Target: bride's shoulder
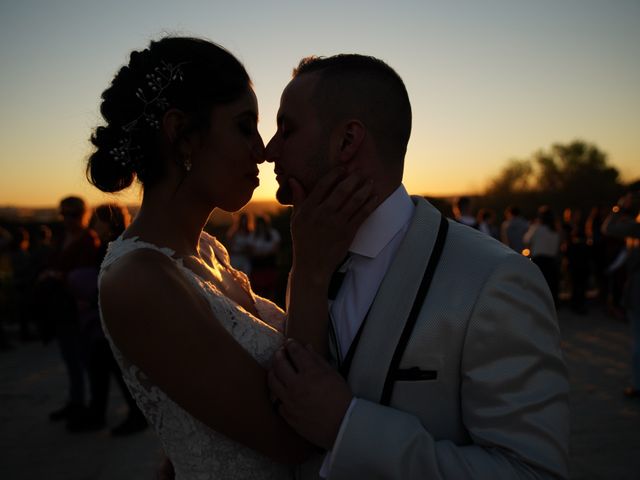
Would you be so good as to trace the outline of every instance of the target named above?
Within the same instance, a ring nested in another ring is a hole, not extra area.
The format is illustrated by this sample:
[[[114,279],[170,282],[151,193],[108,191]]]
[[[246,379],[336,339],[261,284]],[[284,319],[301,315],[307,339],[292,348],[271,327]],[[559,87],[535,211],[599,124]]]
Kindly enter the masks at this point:
[[[107,301],[111,298],[116,298],[119,302],[131,298],[140,301],[147,297],[153,298],[165,283],[181,282],[181,278],[175,267],[173,260],[163,253],[155,250],[141,248],[130,252],[121,258],[102,273],[100,283],[101,301]]]

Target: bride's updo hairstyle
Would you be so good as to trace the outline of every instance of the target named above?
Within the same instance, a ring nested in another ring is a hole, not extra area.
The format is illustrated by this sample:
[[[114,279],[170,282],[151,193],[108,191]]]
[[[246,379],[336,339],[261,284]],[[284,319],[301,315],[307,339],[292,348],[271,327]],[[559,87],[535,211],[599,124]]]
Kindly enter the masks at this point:
[[[90,139],[96,150],[89,157],[87,167],[87,179],[103,192],[116,192],[129,187],[136,177],[145,186],[151,185],[163,176],[164,168],[160,151],[161,140],[160,127],[163,116],[169,109],[176,108],[187,114],[188,126],[181,132],[182,138],[188,134],[208,129],[213,106],[228,104],[238,99],[251,88],[251,83],[248,75],[242,64],[231,54],[220,46],[202,39],[181,37],[167,37],[151,43],[144,51],[132,51],[128,64],[121,68],[103,94],[100,109],[105,124],[96,128]]]

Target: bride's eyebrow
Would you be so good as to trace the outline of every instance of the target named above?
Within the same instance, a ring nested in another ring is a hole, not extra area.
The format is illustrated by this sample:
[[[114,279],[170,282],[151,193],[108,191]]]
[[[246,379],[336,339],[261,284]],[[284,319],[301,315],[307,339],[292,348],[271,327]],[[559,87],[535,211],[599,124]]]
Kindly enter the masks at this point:
[[[258,113],[252,110],[246,110],[234,116],[237,119],[241,119],[247,117],[254,121],[256,122],[254,123],[258,123],[259,119]]]

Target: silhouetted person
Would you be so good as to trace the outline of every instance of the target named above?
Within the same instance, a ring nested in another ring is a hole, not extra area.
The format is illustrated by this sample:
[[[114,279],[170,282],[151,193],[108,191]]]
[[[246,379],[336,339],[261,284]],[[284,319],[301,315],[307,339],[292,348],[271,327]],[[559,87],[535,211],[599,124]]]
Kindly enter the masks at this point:
[[[623,303],[623,295],[627,277],[626,262],[628,255],[625,239],[623,238],[605,235],[606,253],[606,268],[605,272],[607,284],[607,306],[610,315],[619,320],[627,321]]]
[[[37,290],[36,285],[41,274],[48,268],[53,251],[52,238],[52,231],[50,227],[44,224],[37,227],[34,234],[31,236],[30,249],[30,259],[33,278],[33,282],[31,295],[32,309],[31,308],[32,319],[36,324],[40,338],[46,342],[54,336],[51,322],[47,322],[46,311],[44,314],[38,308],[38,303],[36,295]]]
[[[478,211],[477,218],[477,228],[482,232],[496,239],[500,238],[499,237],[499,231],[496,225],[496,216],[495,212],[491,209],[487,208],[482,208]]]
[[[516,206],[509,206],[505,211],[505,219],[502,224],[500,238],[503,243],[519,253],[522,253],[524,246],[523,238],[529,227],[529,223],[521,214],[520,209]]]
[[[251,273],[251,246],[253,241],[254,229],[254,219],[252,215],[243,212],[238,216],[234,217],[234,221],[227,233],[226,245],[230,256],[230,261],[232,266],[248,275]]]
[[[590,271],[590,267],[589,248],[587,242],[584,219],[580,210],[574,210],[566,209],[564,216],[565,246],[565,251],[567,259],[567,266],[571,284],[571,290],[570,305],[572,310],[576,313],[583,315],[587,313],[586,294]]]
[[[256,223],[251,242],[251,261],[252,265],[250,278],[252,287],[257,294],[270,299],[274,299],[278,272],[277,265],[277,254],[280,246],[281,238],[277,230],[271,227],[270,217],[265,214],[256,217]]]
[[[37,296],[41,314],[47,316],[46,321],[52,323],[69,379],[69,396],[66,404],[58,410],[50,413],[50,420],[65,420],[71,422],[84,414],[84,372],[86,367],[80,330],[81,328],[78,307],[83,305],[83,298],[77,298],[78,290],[71,287],[78,285],[71,285],[68,280],[76,278],[79,270],[96,267],[99,242],[97,235],[88,228],[88,214],[85,202],[82,198],[72,196],[63,199],[60,203],[60,213],[63,219],[63,232],[55,241],[48,268],[40,274],[37,289]]]
[[[0,253],[1,253],[11,244],[12,238],[12,237],[9,231],[2,227],[0,227]]]
[[[84,298],[84,307],[78,315],[84,319],[81,331],[82,339],[87,351],[87,369],[91,394],[89,406],[85,414],[75,419],[68,426],[70,431],[77,432],[97,430],[104,427],[108,402],[110,379],[112,373],[114,375],[129,409],[126,419],[118,426],[111,430],[112,435],[124,435],[141,431],[147,427],[147,422],[127,388],[118,365],[103,332],[99,316],[98,301],[98,268],[106,253],[109,243],[121,235],[130,222],[130,215],[125,206],[115,203],[108,203],[96,207],[89,225],[100,237],[100,246],[98,260],[94,268],[86,269],[76,278],[78,295]]]
[[[50,262],[50,258],[53,252],[52,237],[52,231],[50,227],[46,225],[41,225],[36,228],[35,234],[31,235],[30,250],[31,258],[33,267],[36,273],[36,277],[46,269]]]
[[[8,294],[8,279],[10,278],[11,272],[10,259],[8,253],[9,248],[12,242],[12,234],[6,229],[0,226],[0,295],[6,298]],[[0,313],[0,350],[5,350],[11,347],[6,334],[4,322],[6,317],[5,312],[7,308],[6,302],[2,302],[0,306],[2,310]]]
[[[602,303],[606,305],[608,297],[608,281],[606,272],[607,268],[607,242],[605,237],[602,232],[602,225],[607,213],[606,209],[599,207],[593,207],[586,221],[585,229],[590,255],[591,266],[598,291],[598,296]]]
[[[539,267],[551,291],[556,307],[558,303],[559,273],[560,236],[556,229],[555,220],[552,210],[547,206],[541,206],[538,210],[536,221],[531,226],[523,238],[524,244],[530,248],[532,261]]]
[[[9,253],[12,274],[11,275],[11,286],[9,299],[14,320],[18,322],[20,338],[23,341],[33,340],[35,337],[32,324],[32,295],[34,282],[35,280],[32,259],[29,251],[30,241],[30,236],[28,231],[23,227],[18,227],[14,231]]]
[[[628,275],[624,305],[631,326],[633,342],[632,347],[632,384],[624,390],[625,397],[634,398],[640,398],[640,191],[633,191],[622,197],[604,223],[602,229],[605,234],[618,237],[626,238],[628,255],[626,261]]]
[[[468,196],[462,196],[457,198],[453,206],[453,211],[455,220],[463,224],[478,229],[478,224],[475,217],[473,216],[471,208],[471,202]]]

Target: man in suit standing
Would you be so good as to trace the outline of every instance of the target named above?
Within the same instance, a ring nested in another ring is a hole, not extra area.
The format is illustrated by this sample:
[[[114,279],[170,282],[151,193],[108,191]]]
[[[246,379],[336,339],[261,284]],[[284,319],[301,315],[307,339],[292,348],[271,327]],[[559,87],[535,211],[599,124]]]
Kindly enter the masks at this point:
[[[511,205],[505,211],[505,219],[502,224],[500,233],[501,241],[515,251],[521,253],[524,248],[523,238],[529,228],[529,222],[521,215],[519,207]]]
[[[411,109],[405,86],[394,70],[378,59],[356,55],[340,55],[332,57],[303,59],[281,97],[277,132],[266,147],[267,160],[274,162],[279,188],[276,198],[287,205],[300,200],[299,190],[310,192],[320,177],[338,164],[357,169],[372,180],[379,204],[359,229],[340,270],[341,284],[330,288],[328,338],[334,368],[312,350],[292,341],[276,354],[269,378],[270,389],[279,400],[279,411],[295,430],[325,451],[300,469],[299,478],[365,479],[566,478],[568,474],[568,384],[553,301],[541,273],[530,261],[472,228],[447,220],[423,198],[409,196],[402,184],[404,156],[411,129]]]

